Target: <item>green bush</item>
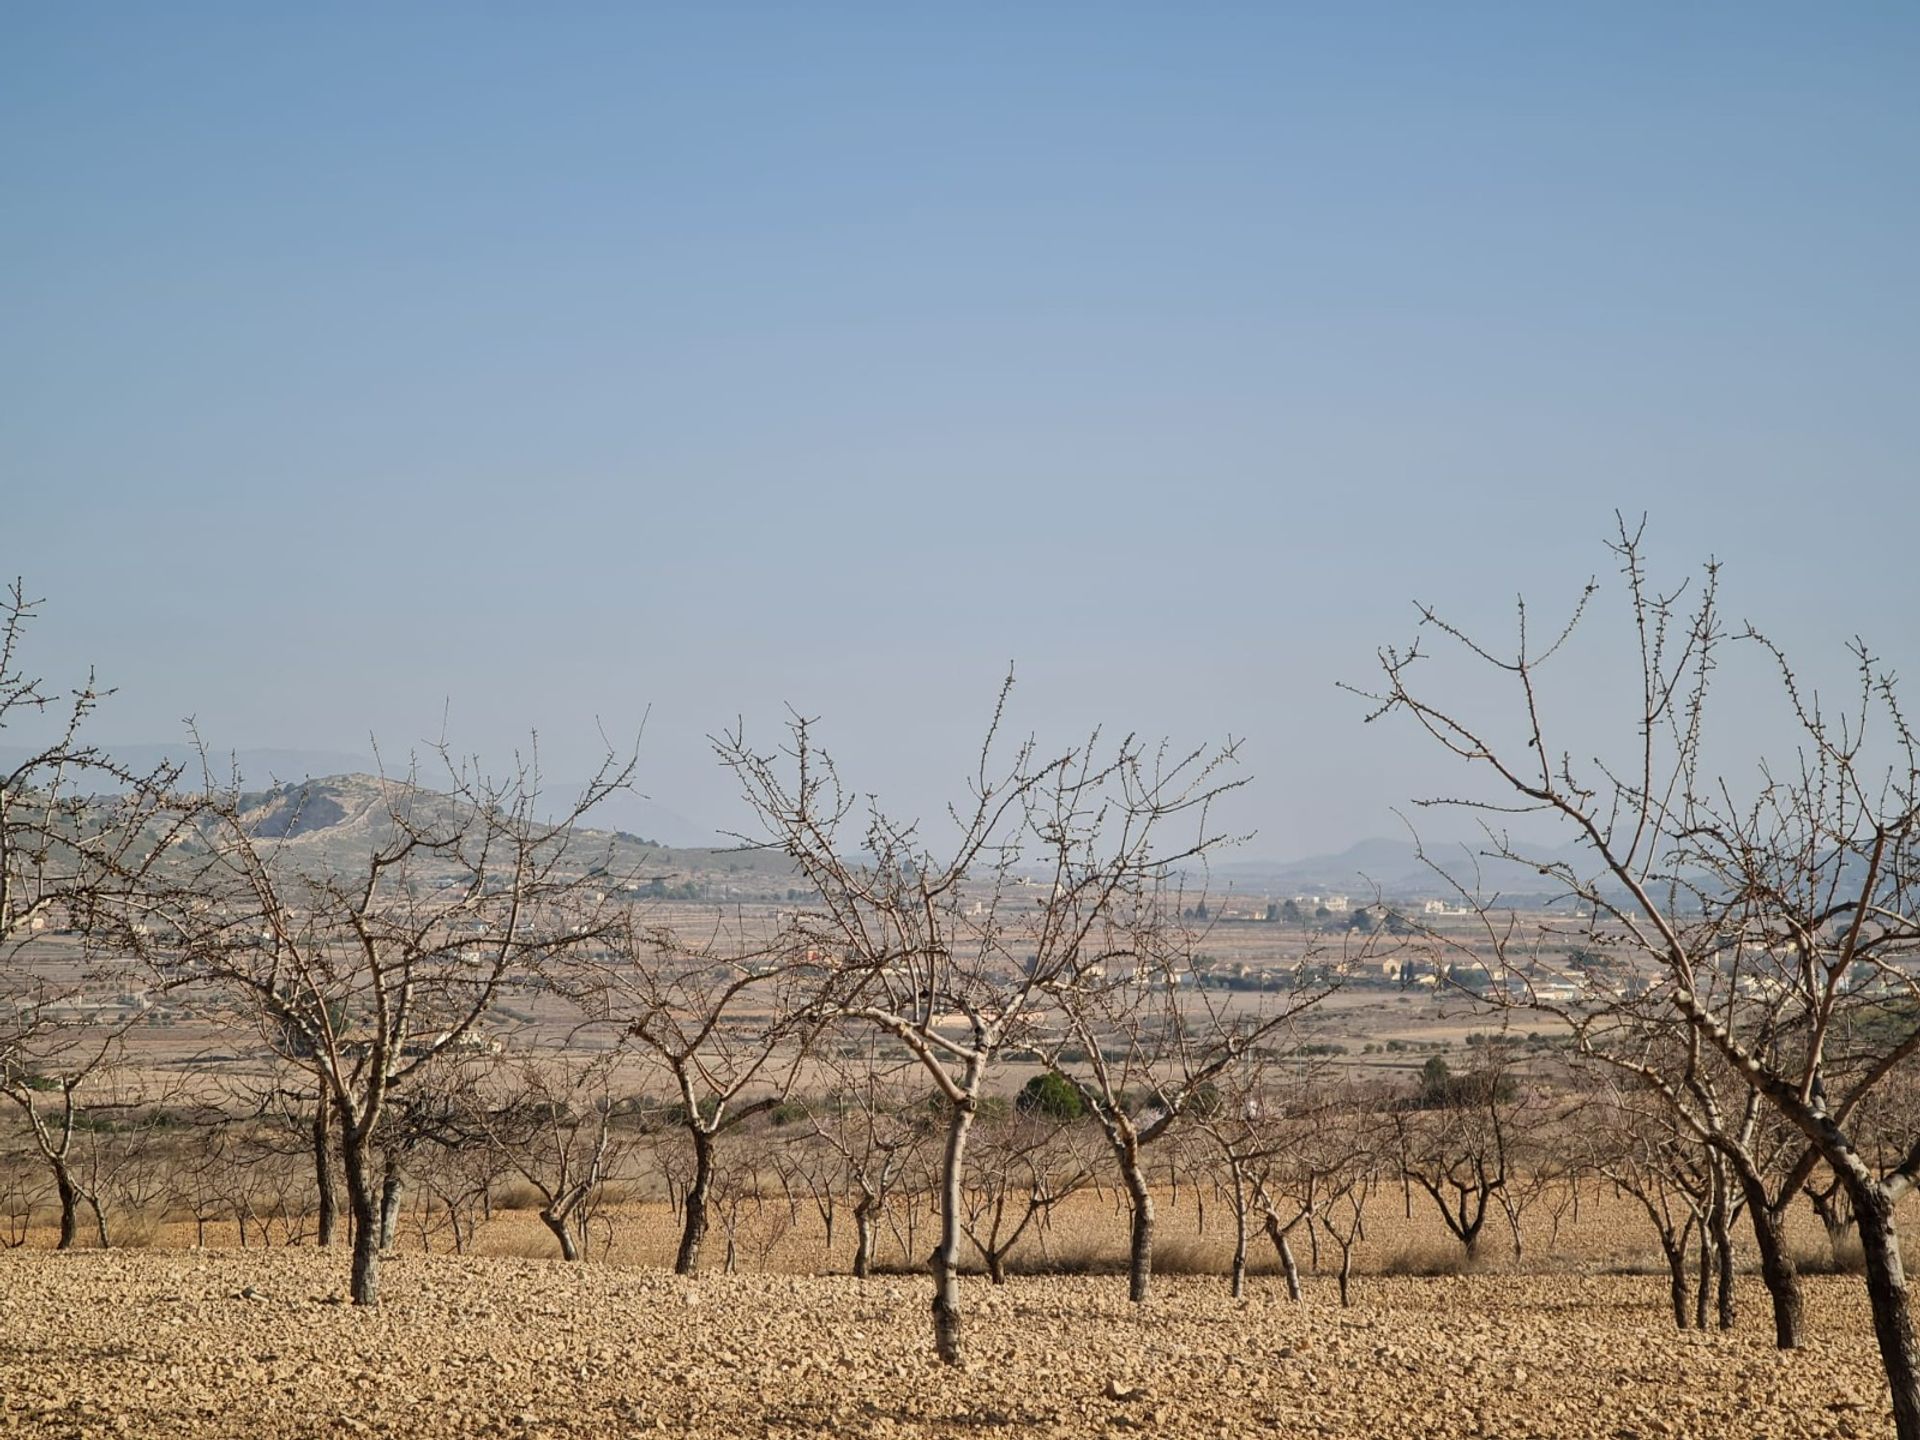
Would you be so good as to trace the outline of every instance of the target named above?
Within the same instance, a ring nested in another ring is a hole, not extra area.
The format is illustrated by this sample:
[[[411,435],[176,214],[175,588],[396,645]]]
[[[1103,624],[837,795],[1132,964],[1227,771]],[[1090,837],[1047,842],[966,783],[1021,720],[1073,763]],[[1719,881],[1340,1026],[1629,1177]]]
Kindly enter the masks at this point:
[[[1086,1112],[1083,1099],[1075,1087],[1059,1074],[1049,1071],[1033,1076],[1019,1093],[1015,1103],[1023,1113],[1033,1113],[1064,1121],[1078,1120]]]

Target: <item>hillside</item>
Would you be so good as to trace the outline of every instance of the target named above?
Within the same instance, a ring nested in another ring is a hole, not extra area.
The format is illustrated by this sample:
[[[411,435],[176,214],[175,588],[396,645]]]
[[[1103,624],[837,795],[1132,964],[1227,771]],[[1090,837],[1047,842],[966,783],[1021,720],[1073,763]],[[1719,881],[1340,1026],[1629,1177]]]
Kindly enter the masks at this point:
[[[303,780],[241,794],[239,813],[253,835],[297,856],[302,866],[351,870],[395,834],[394,814],[410,815],[425,825],[441,825],[458,818],[460,801],[429,787],[357,772]],[[686,885],[717,892],[707,899],[781,898],[793,882],[790,861],[778,853],[719,847],[672,847],[624,830],[583,827],[574,833],[573,854],[611,876],[635,878],[643,883]]]

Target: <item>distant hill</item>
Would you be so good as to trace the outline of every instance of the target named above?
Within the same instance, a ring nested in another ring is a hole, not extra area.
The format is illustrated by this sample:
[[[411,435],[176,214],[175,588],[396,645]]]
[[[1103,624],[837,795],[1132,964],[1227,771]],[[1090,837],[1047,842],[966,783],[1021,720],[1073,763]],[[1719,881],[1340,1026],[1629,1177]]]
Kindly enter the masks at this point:
[[[286,846],[314,865],[350,869],[393,833],[392,810],[403,805],[428,826],[455,818],[460,801],[431,788],[362,772],[303,779],[240,794],[240,815],[254,835]],[[781,896],[793,881],[791,866],[785,855],[720,846],[672,846],[615,824],[576,830],[573,851],[583,862],[603,865],[609,874],[678,885],[692,882],[711,898],[771,898]],[[613,820],[596,809],[588,818]]]
[[[277,748],[210,751],[207,760],[216,781],[224,783],[237,770],[243,785],[268,786],[316,775],[331,775],[377,771],[377,763],[369,756],[347,752]],[[190,780],[199,778],[201,761],[191,745],[184,741],[167,743],[100,744],[100,750],[135,772],[148,772],[169,761],[185,766]],[[0,767],[11,767],[37,753],[32,747],[14,744],[0,745]]]
[[[226,784],[237,771],[241,788],[263,790],[319,777],[374,776],[382,766],[369,754],[290,748],[251,748],[210,753],[208,760],[216,784]],[[602,828],[624,831],[679,848],[711,847],[724,842],[715,829],[637,793],[624,790],[606,798],[593,817]],[[149,771],[168,761],[185,765],[189,781],[198,781],[201,759],[186,742],[101,745],[102,750],[137,773]],[[549,783],[543,789],[554,798],[555,810],[568,804],[585,788],[585,780]],[[28,746],[0,744],[0,768],[10,768],[38,753]],[[388,756],[388,770],[403,770],[403,756]],[[432,783],[432,773],[423,761],[423,782]]]

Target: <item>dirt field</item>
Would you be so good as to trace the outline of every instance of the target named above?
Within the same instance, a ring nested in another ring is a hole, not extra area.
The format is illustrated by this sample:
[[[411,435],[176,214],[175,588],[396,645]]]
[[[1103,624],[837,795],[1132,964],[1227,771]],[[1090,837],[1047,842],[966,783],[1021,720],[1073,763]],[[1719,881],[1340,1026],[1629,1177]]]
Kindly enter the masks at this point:
[[[906,1273],[857,1283],[845,1270],[846,1226],[828,1249],[816,1214],[772,1206],[739,1222],[736,1274],[666,1275],[675,1222],[663,1205],[626,1203],[611,1216],[612,1263],[573,1268],[543,1258],[553,1246],[530,1214],[502,1211],[477,1234],[478,1257],[421,1254],[417,1224],[383,1267],[383,1307],[371,1314],[343,1305],[347,1254],[302,1247],[190,1250],[191,1228],[169,1223],[145,1250],[54,1254],[37,1246],[0,1254],[0,1434],[136,1437],[774,1435],[1072,1436],[1076,1434],[1565,1437],[1875,1436],[1890,1433],[1860,1281],[1850,1276],[1809,1276],[1811,1345],[1792,1356],[1772,1351],[1765,1293],[1743,1279],[1734,1333],[1675,1333],[1647,1232],[1621,1201],[1596,1193],[1552,1232],[1543,1219],[1523,1261],[1492,1241],[1476,1272],[1459,1275],[1459,1251],[1422,1207],[1408,1220],[1397,1192],[1376,1196],[1350,1310],[1341,1310],[1331,1277],[1308,1274],[1303,1304],[1288,1302],[1263,1243],[1247,1299],[1234,1303],[1222,1279],[1228,1217],[1214,1204],[1201,1234],[1190,1187],[1179,1204],[1163,1195],[1162,1273],[1145,1308],[1128,1305],[1118,1268],[1125,1229],[1111,1197],[1083,1197],[1055,1220],[1047,1249],[1052,1262],[1106,1273],[965,1283],[970,1365],[954,1374],[930,1361],[925,1277]],[[1819,1257],[1818,1227],[1799,1222],[1791,1238],[1806,1261]],[[725,1263],[718,1232],[706,1251],[713,1270]]]
[[[375,1314],[342,1305],[340,1256],[287,1251],[11,1253],[0,1257],[0,1434],[140,1437],[770,1435],[1070,1436],[1074,1434],[1591,1437],[1848,1436],[1890,1434],[1857,1281],[1823,1277],[1810,1281],[1814,1343],[1792,1356],[1769,1349],[1757,1288],[1740,1294],[1751,1323],[1731,1334],[1680,1335],[1664,1326],[1657,1286],[1640,1277],[1560,1275],[1368,1280],[1344,1313],[1320,1280],[1297,1307],[1268,1279],[1235,1304],[1214,1279],[1168,1278],[1146,1307],[1131,1307],[1112,1278],[1055,1278],[966,1286],[971,1364],[956,1374],[930,1362],[923,1280],[741,1274],[682,1280],[657,1272],[504,1259],[397,1256],[384,1274],[387,1303]]]

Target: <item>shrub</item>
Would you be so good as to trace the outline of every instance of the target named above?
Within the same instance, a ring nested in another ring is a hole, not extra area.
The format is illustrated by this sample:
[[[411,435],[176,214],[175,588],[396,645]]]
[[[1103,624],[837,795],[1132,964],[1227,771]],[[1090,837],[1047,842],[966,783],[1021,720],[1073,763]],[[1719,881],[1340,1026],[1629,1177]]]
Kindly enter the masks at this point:
[[[771,1127],[780,1128],[807,1119],[810,1113],[809,1107],[800,1101],[792,1100],[784,1100],[772,1107],[768,1113],[768,1120]]]
[[[1037,1114],[1062,1121],[1078,1120],[1085,1112],[1084,1102],[1078,1090],[1067,1080],[1056,1072],[1049,1071],[1033,1076],[1019,1093],[1015,1103],[1021,1112]]]

